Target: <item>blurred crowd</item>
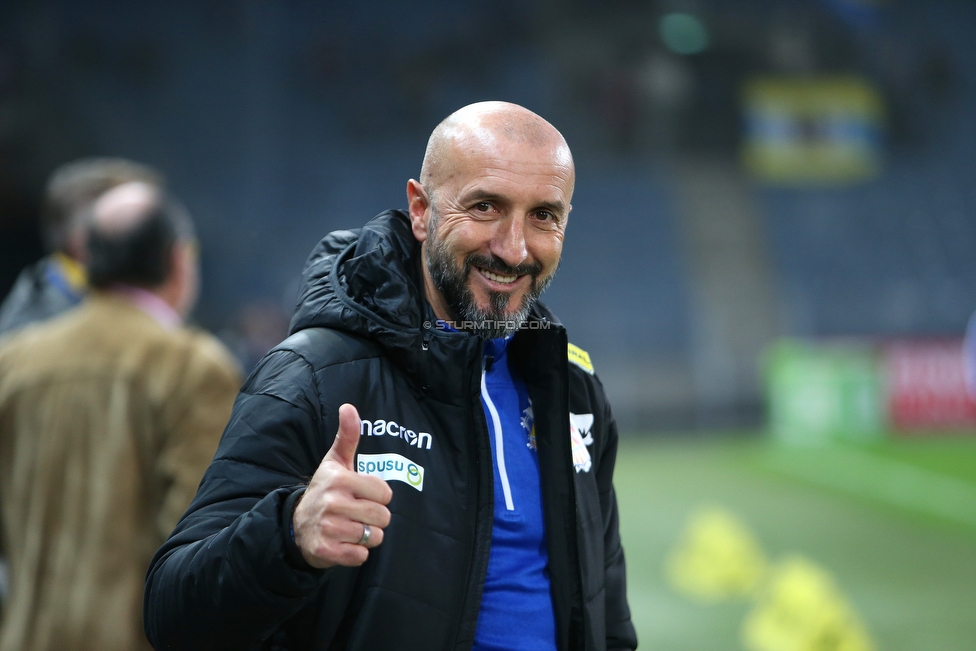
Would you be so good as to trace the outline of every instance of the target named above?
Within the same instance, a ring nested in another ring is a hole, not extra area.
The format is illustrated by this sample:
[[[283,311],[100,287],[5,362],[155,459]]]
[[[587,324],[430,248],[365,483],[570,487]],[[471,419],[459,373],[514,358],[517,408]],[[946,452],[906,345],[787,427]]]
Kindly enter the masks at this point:
[[[72,162],[56,170],[48,183],[42,214],[47,256],[24,269],[0,307],[0,513],[5,582],[0,586],[3,610],[0,649],[149,649],[142,627],[143,578],[150,559],[186,509],[217,446],[242,378],[239,365],[227,348],[212,335],[184,325],[199,293],[199,267],[195,232],[190,214],[166,189],[162,175],[147,166],[123,159],[93,158]],[[281,324],[265,313],[245,318],[258,341],[268,346]],[[259,355],[245,336],[245,355]]]

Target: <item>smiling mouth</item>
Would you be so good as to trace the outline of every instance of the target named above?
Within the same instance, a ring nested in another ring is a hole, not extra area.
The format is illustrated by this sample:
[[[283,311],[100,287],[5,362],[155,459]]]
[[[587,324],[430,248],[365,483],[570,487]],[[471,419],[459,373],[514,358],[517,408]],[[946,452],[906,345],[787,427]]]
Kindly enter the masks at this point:
[[[519,279],[519,275],[504,275],[493,272],[481,267],[476,267],[480,273],[488,279],[496,283],[503,284],[511,284],[515,282]]]

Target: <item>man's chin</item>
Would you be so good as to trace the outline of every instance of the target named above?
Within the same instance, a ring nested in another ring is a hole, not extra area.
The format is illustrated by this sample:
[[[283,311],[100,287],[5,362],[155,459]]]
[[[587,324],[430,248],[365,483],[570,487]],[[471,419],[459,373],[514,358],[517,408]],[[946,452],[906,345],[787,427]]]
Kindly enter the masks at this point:
[[[474,302],[479,312],[485,314],[490,313],[503,316],[512,316],[516,315],[524,302],[526,297],[526,291],[522,290],[513,290],[509,292],[501,291],[487,293],[480,291],[473,292]],[[502,298],[507,300],[501,307],[499,304]]]
[[[501,312],[489,309],[487,310],[479,310],[475,313],[479,314],[481,319],[484,320],[493,321],[501,323],[507,323],[519,320],[522,316],[518,310],[512,311],[505,310]]]
[[[517,324],[518,314],[501,314],[485,312],[476,312],[460,317],[462,325],[466,325],[469,327],[492,327],[493,324],[498,324],[508,326],[512,324]]]
[[[521,323],[527,318],[528,313],[528,309],[520,309],[499,311],[492,309],[484,309],[475,311],[478,317],[470,320],[475,322],[475,327],[481,329],[492,329],[498,331],[504,331],[505,335],[512,334],[521,327]],[[503,336],[499,334],[495,336]]]

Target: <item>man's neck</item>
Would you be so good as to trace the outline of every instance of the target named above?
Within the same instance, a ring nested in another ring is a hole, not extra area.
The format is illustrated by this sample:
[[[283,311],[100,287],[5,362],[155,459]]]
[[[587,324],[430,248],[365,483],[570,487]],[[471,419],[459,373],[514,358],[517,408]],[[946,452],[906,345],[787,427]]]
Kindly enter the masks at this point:
[[[121,283],[115,283],[108,291],[112,294],[130,303],[151,317],[165,329],[169,330],[174,329],[182,325],[183,319],[173,307],[157,293],[147,289]]]

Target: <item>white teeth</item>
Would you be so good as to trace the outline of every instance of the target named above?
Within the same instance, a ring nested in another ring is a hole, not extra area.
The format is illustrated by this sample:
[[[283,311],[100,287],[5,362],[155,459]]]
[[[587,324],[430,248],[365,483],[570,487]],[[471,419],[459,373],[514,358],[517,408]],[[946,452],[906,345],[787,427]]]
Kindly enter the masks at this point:
[[[493,281],[505,284],[509,284],[515,282],[519,276],[507,276],[496,274],[492,272],[485,269],[479,268],[479,269],[484,276]]]

